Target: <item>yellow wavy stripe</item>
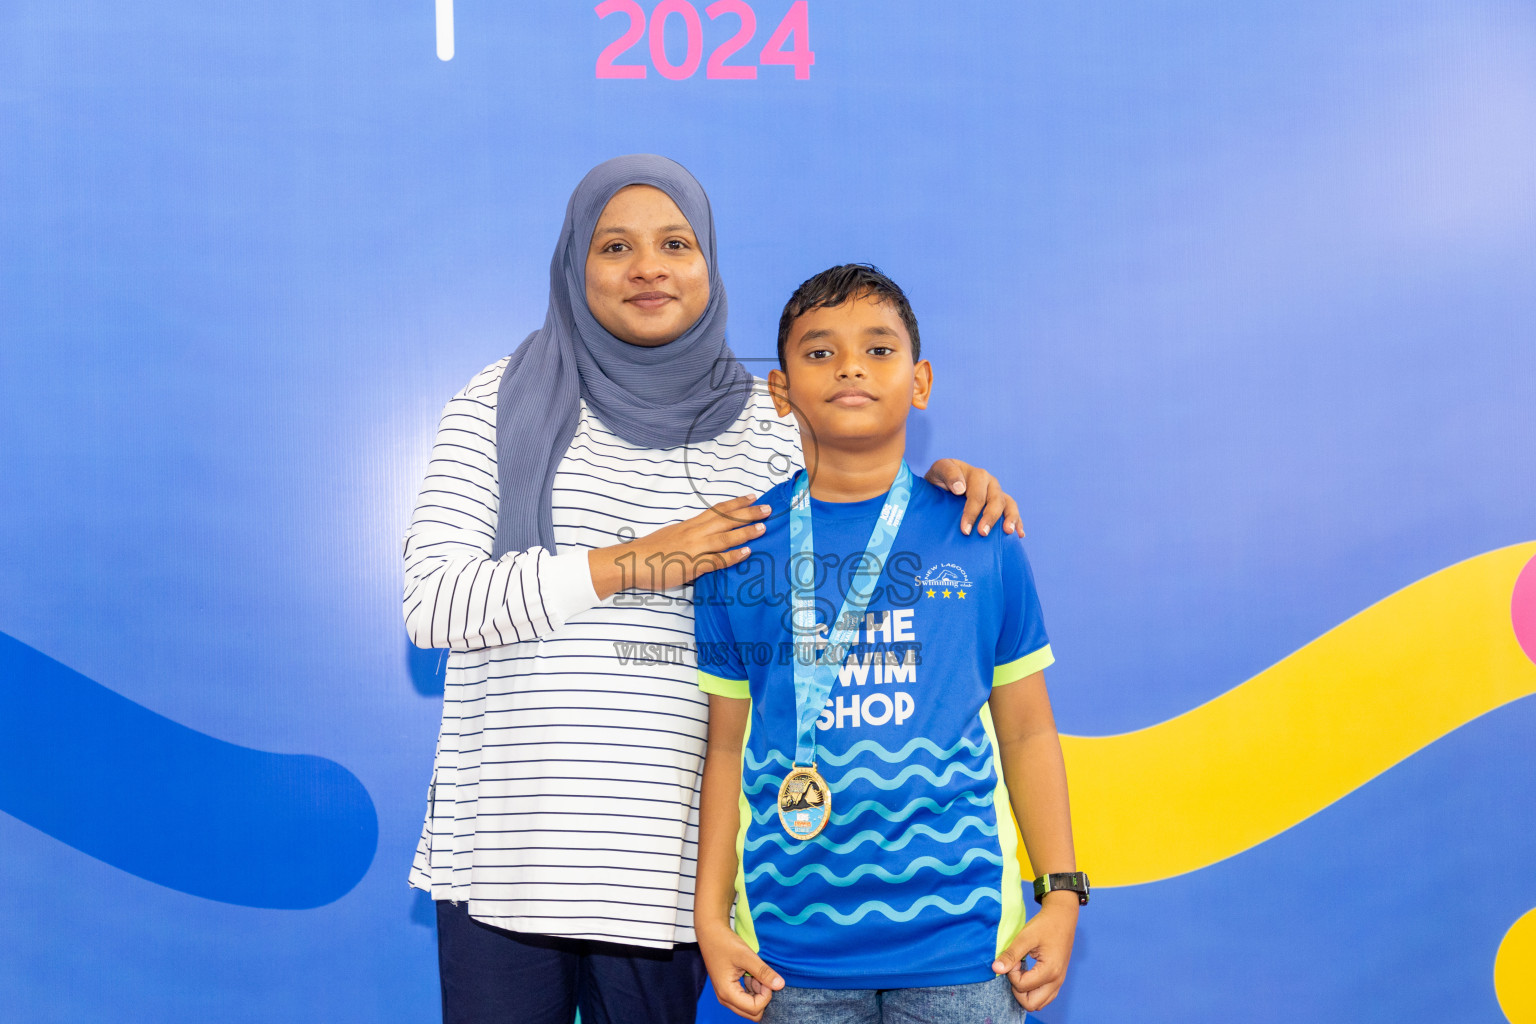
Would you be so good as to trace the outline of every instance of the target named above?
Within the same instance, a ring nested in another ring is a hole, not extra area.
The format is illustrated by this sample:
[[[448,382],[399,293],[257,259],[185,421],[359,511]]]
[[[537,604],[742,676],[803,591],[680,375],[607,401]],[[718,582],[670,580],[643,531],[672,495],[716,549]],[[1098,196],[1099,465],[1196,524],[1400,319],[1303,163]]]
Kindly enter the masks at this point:
[[[1111,737],[1062,736],[1070,783],[1079,863],[1097,885],[1126,885],[1155,881],[1204,867],[1253,847],[1312,815],[1443,735],[1495,708],[1536,691],[1536,667],[1520,648],[1511,623],[1511,595],[1522,568],[1536,555],[1536,541],[1487,553],[1432,574],[1368,608],[1245,683],[1197,708],[1146,729]]]

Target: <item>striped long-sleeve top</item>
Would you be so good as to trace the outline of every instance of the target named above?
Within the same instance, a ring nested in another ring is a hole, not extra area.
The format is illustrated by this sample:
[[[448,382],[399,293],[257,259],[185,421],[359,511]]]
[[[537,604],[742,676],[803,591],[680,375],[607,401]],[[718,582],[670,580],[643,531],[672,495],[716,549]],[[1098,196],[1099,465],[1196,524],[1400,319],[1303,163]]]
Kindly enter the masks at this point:
[[[552,499],[556,553],[539,548],[490,557],[498,510],[495,406],[505,358],[482,371],[445,408],[413,520],[404,540],[406,626],[415,644],[449,649],[443,713],[425,822],[409,881],[438,899],[468,901],[470,915],[505,929],[663,948],[694,940],[692,909],[700,786],[706,737],[707,702],[696,686],[691,585],[659,595],[624,592],[599,602],[592,586],[586,552],[639,537],[740,494],[765,492],[801,466],[798,435],[792,420],[777,418],[764,388],[758,387],[735,424],[712,440],[663,451],[636,446],[615,435],[583,405],[574,438],[556,469]]]

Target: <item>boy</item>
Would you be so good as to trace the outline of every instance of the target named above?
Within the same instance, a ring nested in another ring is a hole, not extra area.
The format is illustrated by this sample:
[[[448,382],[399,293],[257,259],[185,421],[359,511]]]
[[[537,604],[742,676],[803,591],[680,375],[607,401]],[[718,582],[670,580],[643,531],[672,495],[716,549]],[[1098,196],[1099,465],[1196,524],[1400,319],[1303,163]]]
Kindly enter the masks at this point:
[[[709,736],[702,800],[694,926],[717,997],[753,1021],[1016,1021],[1052,1000],[1064,976],[1087,879],[1075,873],[1064,767],[1041,671],[1052,661],[1022,544],[1003,533],[962,535],[952,525],[962,499],[913,477],[903,461],[907,411],[926,407],[933,378],[910,306],[900,288],[872,267],[847,264],[802,283],[784,310],[779,329],[779,368],[769,375],[776,411],[797,418],[809,469],[763,496],[773,513],[743,563],[700,577],[696,589],[700,685],[710,696]],[[1014,817],[1036,873],[1041,910],[1025,926]]]

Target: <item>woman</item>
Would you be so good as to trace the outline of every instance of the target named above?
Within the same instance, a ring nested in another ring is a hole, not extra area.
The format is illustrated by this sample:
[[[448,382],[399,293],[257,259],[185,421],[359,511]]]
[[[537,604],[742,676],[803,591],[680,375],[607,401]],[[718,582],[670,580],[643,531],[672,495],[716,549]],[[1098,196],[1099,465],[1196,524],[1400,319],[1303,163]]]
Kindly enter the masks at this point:
[[[699,572],[740,560],[767,512],[750,501],[798,468],[802,460],[793,420],[781,418],[725,344],[726,307],[707,196],[688,172],[665,157],[620,157],[593,168],[571,197],[552,263],[547,321],[511,355],[484,370],[447,404],[405,547],[405,619],[413,643],[451,649],[428,815],[409,881],[436,899],[445,1022],[569,1023],[578,1005],[587,1024],[690,1021],[705,979],[690,921],[707,702],[695,685],[690,582]],[[945,459],[927,477],[970,494],[961,526],[1019,528],[1016,509],[987,474]]]

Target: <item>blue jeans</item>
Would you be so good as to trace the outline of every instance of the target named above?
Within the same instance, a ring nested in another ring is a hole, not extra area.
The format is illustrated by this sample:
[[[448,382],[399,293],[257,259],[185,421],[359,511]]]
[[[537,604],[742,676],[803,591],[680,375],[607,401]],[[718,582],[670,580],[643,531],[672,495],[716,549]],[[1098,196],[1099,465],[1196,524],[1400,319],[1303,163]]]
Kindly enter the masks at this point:
[[[765,1011],[762,1024],[1024,1024],[1026,1013],[1015,999],[1006,977],[1000,975],[992,980],[972,984],[919,988],[841,990],[788,987],[774,994]]]

